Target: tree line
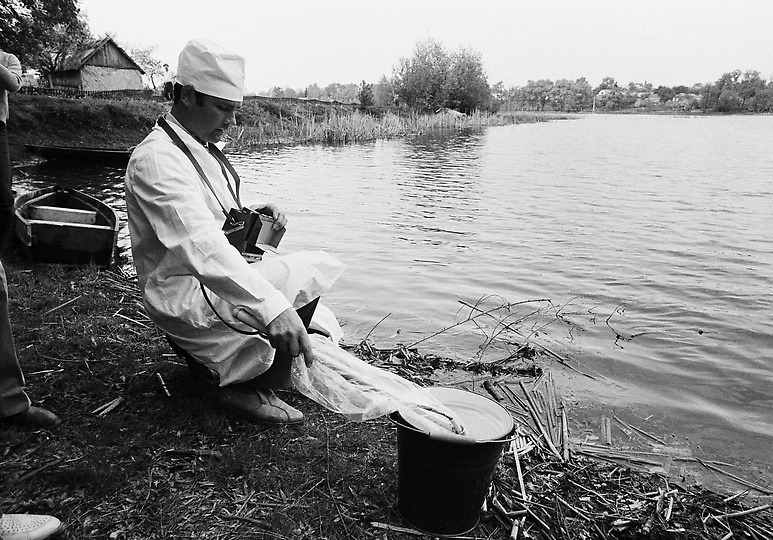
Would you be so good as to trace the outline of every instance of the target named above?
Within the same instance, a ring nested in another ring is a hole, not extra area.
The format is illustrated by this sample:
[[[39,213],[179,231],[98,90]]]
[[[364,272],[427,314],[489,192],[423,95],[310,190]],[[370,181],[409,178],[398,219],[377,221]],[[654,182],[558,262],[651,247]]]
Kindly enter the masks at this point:
[[[428,39],[416,43],[412,56],[399,59],[390,77],[382,76],[377,83],[343,84],[333,83],[324,87],[313,84],[299,90],[275,86],[267,94],[272,97],[306,98],[359,104],[362,109],[373,112],[401,109],[423,113],[430,113],[448,109],[468,113],[477,110],[496,111],[552,111],[561,112],[612,111],[636,108],[716,111],[724,113],[773,112],[773,82],[762,78],[759,71],[733,71],[722,75],[717,81],[686,86],[654,86],[649,82],[621,85],[612,77],[606,77],[594,88],[585,78],[529,81],[526,85],[506,88],[501,81],[489,86],[481,54],[471,49],[447,50],[439,41]],[[24,66],[37,69],[44,79],[61,65],[64,59],[95,39],[91,35],[87,22],[80,12],[79,0],[1,0],[0,5],[0,48],[17,55]],[[146,73],[153,88],[162,73],[161,62],[155,58],[154,46],[130,49],[126,51]]]
[[[585,78],[529,81],[526,85],[506,88],[501,81],[489,86],[480,53],[465,49],[449,53],[440,42],[430,39],[416,44],[413,56],[399,59],[390,78],[383,75],[377,83],[361,82],[359,86],[334,84],[321,89],[315,84],[298,91],[276,87],[272,92],[273,97],[303,97],[360,104],[363,110],[381,110],[404,109],[424,113],[450,109],[465,113],[476,110],[497,111],[545,111],[566,112],[615,111],[628,109],[689,111],[696,110],[726,113],[752,113],[773,112],[773,81],[767,81],[755,70],[736,70],[722,75],[717,81],[692,85],[654,86],[651,82],[620,84],[611,76],[604,77],[599,85],[594,87]]]
[[[745,71],[735,70],[724,74],[715,82],[693,84],[692,86],[678,85],[671,87],[662,85],[657,87],[647,82],[641,83],[631,82],[624,86],[617,83],[613,77],[605,77],[597,87],[591,87],[584,77],[573,81],[567,79],[530,81],[524,86],[506,89],[499,83],[492,88],[492,107],[496,109],[569,112],[598,111],[612,111],[637,108],[652,110],[672,109],[685,111],[697,110],[727,113],[752,113],[773,112],[773,82],[762,78],[759,71],[751,70]]]

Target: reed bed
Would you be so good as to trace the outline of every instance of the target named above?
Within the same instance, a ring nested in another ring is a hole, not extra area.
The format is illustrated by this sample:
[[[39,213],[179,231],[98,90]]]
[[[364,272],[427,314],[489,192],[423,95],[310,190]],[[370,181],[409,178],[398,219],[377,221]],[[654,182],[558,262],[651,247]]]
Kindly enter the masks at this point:
[[[299,107],[294,110],[278,111],[278,121],[266,122],[259,118],[249,118],[229,134],[229,147],[238,152],[269,145],[294,144],[317,144],[340,145],[385,139],[392,139],[412,135],[440,134],[482,129],[489,126],[546,121],[549,117],[537,115],[499,115],[486,112],[476,112],[470,115],[452,114],[400,114],[389,112],[379,115],[348,109],[333,109],[320,112],[305,110]]]

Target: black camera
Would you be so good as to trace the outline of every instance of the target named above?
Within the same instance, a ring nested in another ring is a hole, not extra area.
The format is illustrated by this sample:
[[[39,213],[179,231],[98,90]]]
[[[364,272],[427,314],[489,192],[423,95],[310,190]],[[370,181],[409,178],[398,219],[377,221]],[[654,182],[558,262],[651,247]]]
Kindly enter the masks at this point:
[[[266,251],[275,251],[285,231],[284,227],[278,230],[273,229],[275,219],[271,216],[246,208],[240,209],[231,209],[223,227],[223,231],[231,244],[243,255],[260,256]]]

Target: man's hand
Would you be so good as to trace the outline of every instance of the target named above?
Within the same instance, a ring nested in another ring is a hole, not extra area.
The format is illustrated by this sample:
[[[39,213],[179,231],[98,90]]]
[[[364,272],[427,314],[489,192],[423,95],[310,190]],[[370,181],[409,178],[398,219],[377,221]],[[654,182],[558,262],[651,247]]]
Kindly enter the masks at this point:
[[[263,214],[268,215],[274,218],[274,222],[273,227],[274,230],[279,230],[286,226],[288,219],[284,213],[280,212],[277,206],[271,203],[269,203],[264,205],[253,208],[253,210]]]
[[[293,358],[303,353],[306,366],[310,368],[315,360],[315,356],[313,352],[310,339],[301,319],[293,308],[289,308],[278,316],[268,325],[266,333],[272,346],[276,349],[278,354],[286,355],[289,358]]]

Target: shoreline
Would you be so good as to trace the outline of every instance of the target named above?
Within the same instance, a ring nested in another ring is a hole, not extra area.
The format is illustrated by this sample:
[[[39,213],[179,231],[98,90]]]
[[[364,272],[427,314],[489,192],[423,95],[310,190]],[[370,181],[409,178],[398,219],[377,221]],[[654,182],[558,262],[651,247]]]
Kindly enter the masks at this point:
[[[298,537],[297,529],[309,531],[310,537],[346,538],[373,534],[374,522],[391,528],[390,538],[411,538],[395,529],[406,526],[392,510],[396,496],[396,428],[384,418],[358,424],[328,412],[292,390],[285,397],[308,416],[301,427],[259,426],[232,419],[214,406],[213,389],[195,381],[142,311],[135,279],[117,270],[39,265],[17,257],[5,263],[9,281],[12,326],[31,399],[62,416],[64,424],[52,433],[5,432],[0,449],[6,456],[0,470],[12,482],[0,499],[6,511],[54,512],[68,522],[65,539],[93,535],[126,539],[148,538],[164,527],[174,536],[192,528],[222,535],[238,524],[226,516],[242,507],[246,520],[237,522],[243,532],[256,529]],[[528,491],[541,505],[558,496],[591,520],[566,521],[566,514],[517,501],[518,485],[512,456],[504,455],[495,475],[496,495],[475,534],[506,539],[515,521],[507,515],[525,506],[537,514],[527,522],[536,532],[540,522],[576,529],[593,523],[611,532],[612,520],[592,508],[588,488],[610,500],[639,500],[629,489],[669,493],[662,498],[679,510],[681,518],[664,519],[661,538],[684,538],[692,515],[753,511],[746,521],[736,517],[732,526],[773,526],[773,511],[769,508],[773,495],[738,496],[751,487],[741,484],[725,496],[693,484],[686,467],[700,464],[674,447],[653,453],[650,437],[659,437],[616,418],[607,418],[611,425],[629,430],[632,440],[590,440],[578,418],[550,423],[563,410],[565,400],[554,392],[552,372],[534,351],[497,366],[464,365],[414,350],[382,349],[365,342],[348,347],[361,358],[424,385],[447,384],[472,389],[508,407],[535,448],[521,458]],[[617,507],[632,532],[645,526],[647,512],[654,512],[658,498],[646,497],[629,509]],[[515,395],[521,388],[539,404],[536,412]],[[566,475],[585,488],[555,482]],[[567,463],[557,458],[555,452],[572,457]],[[341,518],[341,504],[348,508]]]

